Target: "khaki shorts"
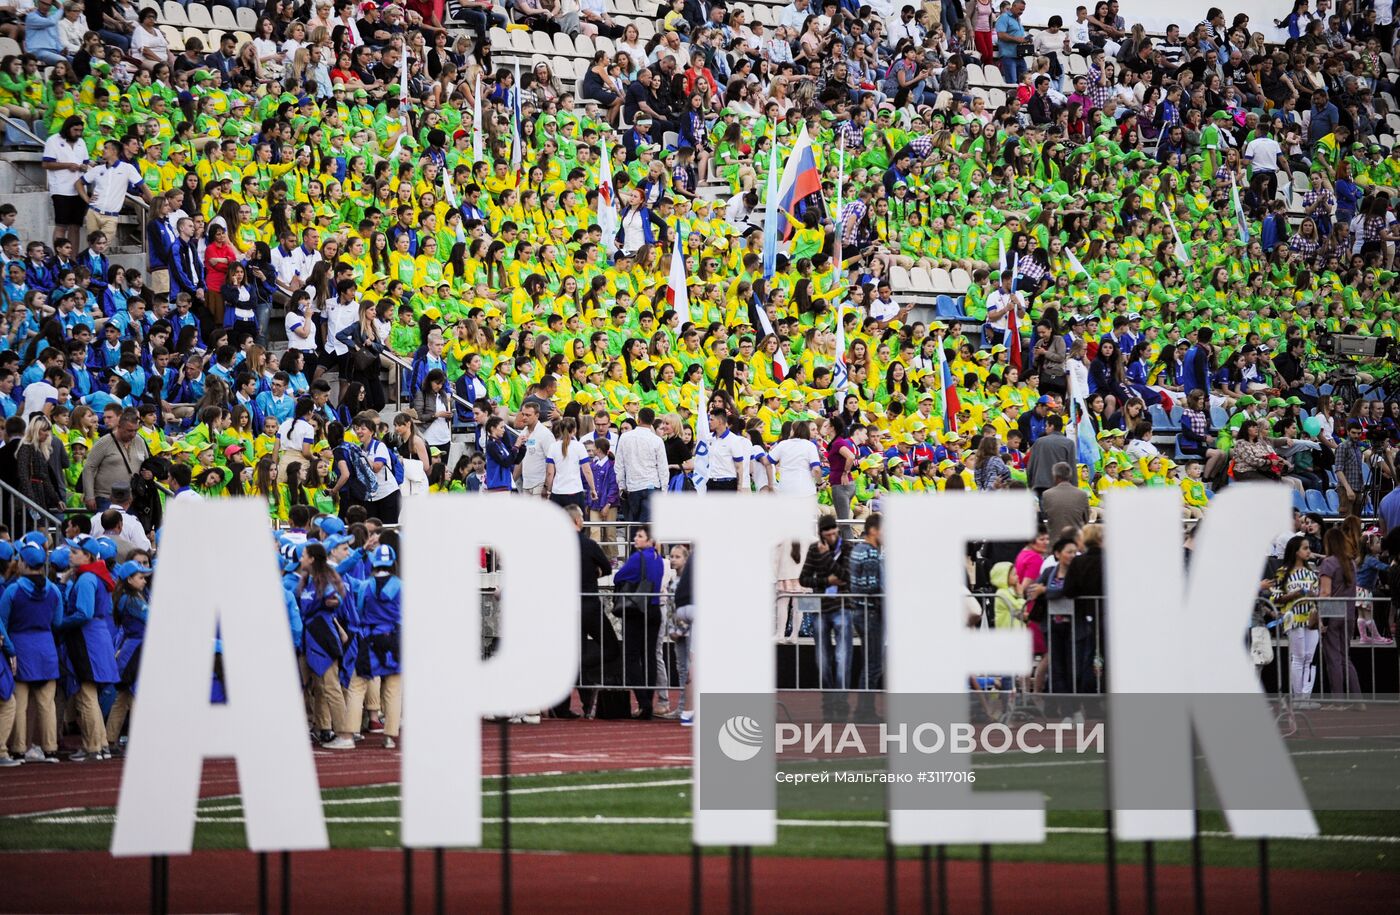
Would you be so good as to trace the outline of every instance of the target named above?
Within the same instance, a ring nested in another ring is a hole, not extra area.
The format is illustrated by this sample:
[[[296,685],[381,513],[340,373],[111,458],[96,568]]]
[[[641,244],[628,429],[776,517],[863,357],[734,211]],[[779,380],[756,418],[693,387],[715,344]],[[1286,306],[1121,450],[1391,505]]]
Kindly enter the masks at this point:
[[[89,207],[85,219],[85,229],[89,236],[98,230],[105,234],[109,242],[115,243],[118,223],[118,218],[101,213]]]
[[[149,272],[147,276],[145,285],[154,293],[168,294],[170,290],[170,274],[168,269],[156,269]]]

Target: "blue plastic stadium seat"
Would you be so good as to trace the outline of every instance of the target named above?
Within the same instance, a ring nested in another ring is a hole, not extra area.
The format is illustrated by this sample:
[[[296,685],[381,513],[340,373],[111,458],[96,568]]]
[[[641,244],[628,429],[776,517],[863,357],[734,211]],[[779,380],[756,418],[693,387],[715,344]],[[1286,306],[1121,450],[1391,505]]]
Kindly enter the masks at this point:
[[[1170,417],[1162,407],[1156,403],[1148,407],[1149,415],[1151,419],[1154,430],[1161,431],[1165,431],[1177,428],[1172,422]]]
[[[1229,416],[1223,407],[1216,406],[1212,406],[1210,412],[1210,420],[1212,429],[1219,429],[1224,427],[1228,422]]]
[[[940,318],[961,318],[965,317],[958,303],[951,297],[947,295],[938,295],[935,299],[936,316]]]
[[[1294,490],[1292,492],[1293,505],[1296,510],[1303,512],[1311,511],[1302,495]]]
[[[1309,384],[1302,385],[1301,393],[1310,396],[1315,397],[1319,394],[1317,387],[1313,384]]]
[[[1326,500],[1320,492],[1313,490],[1306,490],[1304,499],[1308,511],[1326,515],[1328,511]]]
[[[1324,496],[1324,501],[1327,509],[1325,513],[1329,515],[1336,515],[1340,514],[1339,505],[1339,497],[1335,490],[1328,490]]]

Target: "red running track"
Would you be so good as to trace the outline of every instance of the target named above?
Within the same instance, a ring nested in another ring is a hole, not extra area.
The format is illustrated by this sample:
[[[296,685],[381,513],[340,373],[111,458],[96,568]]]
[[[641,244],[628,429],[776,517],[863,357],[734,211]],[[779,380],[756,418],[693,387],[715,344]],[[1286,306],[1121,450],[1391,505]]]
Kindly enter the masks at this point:
[[[606,911],[686,912],[690,910],[690,859],[682,856],[620,856],[573,854],[517,854],[512,858],[515,911],[521,912],[578,913]],[[0,859],[10,877],[0,893],[0,912],[55,913],[137,913],[149,910],[149,870],[144,860],[116,860],[103,853],[43,854],[14,853]],[[883,861],[753,858],[754,908],[757,912],[836,913],[879,911],[885,902]],[[403,911],[402,851],[338,851],[292,854],[291,903],[296,914]],[[1106,869],[1093,865],[1006,863],[993,865],[993,910],[1000,913],[1089,913],[1107,910]],[[1313,915],[1322,907],[1354,915],[1392,911],[1400,889],[1400,874],[1275,871],[1270,884],[1272,912]],[[257,912],[257,857],[247,852],[203,852],[170,862],[171,912]],[[500,911],[501,902],[499,853],[450,852],[445,855],[445,911]],[[1207,869],[1205,891],[1206,909],[1213,912],[1259,910],[1257,872],[1251,869]],[[956,914],[982,912],[980,865],[973,862],[949,862],[949,911]],[[1165,866],[1157,869],[1157,911],[1190,912],[1193,902],[1190,869]],[[703,909],[710,912],[729,911],[729,872],[727,855],[704,859]],[[897,870],[897,911],[921,911],[923,899],[918,861],[901,861]],[[1141,869],[1119,868],[1119,910],[1127,914],[1147,911]],[[415,911],[433,911],[432,855],[414,854]],[[271,855],[269,868],[271,912],[279,911],[280,856]]]
[[[547,719],[537,726],[510,725],[511,774],[515,775],[686,766],[691,762],[691,732],[674,721],[565,721]],[[112,807],[117,801],[123,762],[115,760],[108,762],[33,764],[0,772],[0,816],[40,812],[73,807]],[[321,788],[340,788],[399,782],[399,753],[382,748],[382,738],[371,734],[355,751],[314,751]],[[237,794],[238,787],[234,763],[227,759],[206,761],[201,788],[201,797]],[[498,724],[483,724],[485,775],[500,773],[500,736]]]

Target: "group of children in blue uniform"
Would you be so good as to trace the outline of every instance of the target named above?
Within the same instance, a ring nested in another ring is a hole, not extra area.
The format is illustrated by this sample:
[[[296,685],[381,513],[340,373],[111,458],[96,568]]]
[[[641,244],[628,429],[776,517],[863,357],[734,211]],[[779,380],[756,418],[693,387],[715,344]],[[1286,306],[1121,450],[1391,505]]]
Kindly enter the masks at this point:
[[[71,716],[77,725],[82,744],[68,758],[75,761],[110,759],[132,703],[148,614],[149,556],[139,552],[116,564],[117,546],[110,538],[84,535],[64,541],[51,551],[45,534],[33,531],[16,543],[0,542],[0,561],[5,571],[5,585],[0,597],[0,632],[6,661],[0,668],[0,768],[29,762],[58,762],[59,725]],[[103,704],[111,709],[104,717]]]
[[[33,532],[14,542],[0,539],[0,641],[5,659],[0,665],[0,767],[59,762],[61,727],[71,719],[80,737],[79,747],[66,755],[70,761],[104,760],[121,751],[123,731],[133,706],[149,610],[152,555],[138,549],[117,563],[118,546],[111,538],[83,535],[52,544],[43,532]],[[380,535],[359,523],[349,530],[341,519],[323,515],[302,530],[291,528],[278,534],[291,640],[301,659],[313,739],[330,749],[352,749],[360,737],[366,705],[370,710],[369,730],[383,731],[386,747],[395,747],[400,733],[401,706],[399,637],[402,585],[397,573],[396,534]],[[211,702],[224,702],[220,642],[215,636]]]

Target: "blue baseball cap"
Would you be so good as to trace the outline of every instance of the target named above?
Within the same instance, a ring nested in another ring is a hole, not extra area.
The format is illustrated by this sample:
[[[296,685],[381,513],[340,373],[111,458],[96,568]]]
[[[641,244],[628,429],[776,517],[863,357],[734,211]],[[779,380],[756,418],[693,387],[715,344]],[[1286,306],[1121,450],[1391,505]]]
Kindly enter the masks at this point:
[[[317,521],[317,525],[326,535],[333,535],[344,534],[347,528],[343,520],[333,515],[329,515],[321,518]]]
[[[15,556],[16,550],[13,544],[8,541],[0,541],[0,562],[8,562]]]
[[[379,545],[371,554],[370,559],[372,567],[377,569],[392,567],[396,562],[397,558],[395,550],[390,545]]]
[[[108,537],[104,536],[92,539],[97,549],[96,557],[104,561],[115,559],[117,555],[118,551],[115,541]]]
[[[70,565],[70,548],[66,546],[59,546],[50,553],[49,560],[51,567],[58,571],[64,571],[68,569]]]
[[[114,570],[114,577],[118,580],[124,580],[136,574],[145,574],[149,575],[152,571],[151,567],[143,565],[135,561],[129,560],[117,565]]]
[[[333,550],[343,545],[350,544],[353,540],[352,536],[341,534],[336,534],[327,537],[324,541],[324,546],[328,553]]]
[[[70,550],[81,550],[97,558],[101,549],[97,542],[97,539],[87,535],[83,535],[78,537],[66,539],[65,543]]]
[[[40,531],[30,531],[20,538],[20,543],[32,543],[42,547],[46,547],[48,542],[47,535]]]
[[[42,547],[32,543],[24,543],[17,551],[18,557],[23,564],[31,568],[39,568],[44,565],[47,554]]]

